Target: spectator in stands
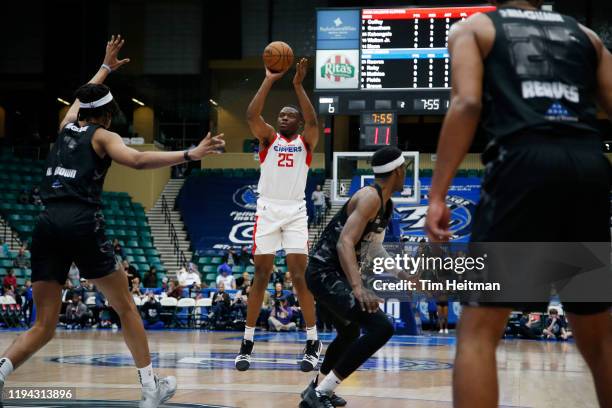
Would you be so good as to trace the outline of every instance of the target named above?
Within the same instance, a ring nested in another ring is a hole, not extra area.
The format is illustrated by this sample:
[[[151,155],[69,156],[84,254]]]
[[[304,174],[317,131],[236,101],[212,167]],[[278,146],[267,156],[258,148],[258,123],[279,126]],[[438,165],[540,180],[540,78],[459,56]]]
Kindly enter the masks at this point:
[[[72,298],[73,293],[74,289],[74,286],[70,280],[71,279],[67,279],[63,288],[62,291],[61,295],[62,303],[67,304]]]
[[[164,324],[160,318],[162,307],[160,303],[155,299],[153,292],[149,291],[146,295],[146,300],[141,307],[141,313],[145,329],[160,329],[164,328]]]
[[[1,238],[0,240],[0,257],[7,257],[9,254],[10,249],[8,243],[4,242]]]
[[[13,290],[14,291],[17,287],[17,282],[14,271],[13,269],[8,269],[7,275],[4,277],[3,282],[3,287],[5,291],[9,290]]]
[[[136,268],[132,265],[126,260],[124,259],[122,262],[123,267],[127,274],[128,284],[130,291],[131,289],[131,285],[132,279],[136,276],[140,277]]]
[[[23,246],[19,248],[18,254],[15,258],[13,262],[13,265],[17,268],[30,268],[30,260],[27,256],[25,252],[25,247]]]
[[[231,266],[240,264],[239,263],[239,257],[236,253],[233,247],[229,247],[223,257],[223,262],[226,263]]]
[[[125,255],[122,247],[118,239],[115,238],[113,241],[113,245],[115,254],[121,257],[121,259],[125,259]]]
[[[572,336],[572,332],[568,330],[567,322],[564,316],[560,316],[557,309],[551,308],[549,311],[549,316],[545,323],[545,327],[543,331],[543,336],[548,339],[559,339],[566,340]]]
[[[182,297],[182,289],[179,284],[178,280],[173,280],[168,283],[167,296],[169,297],[173,297],[177,299],[183,298]]]
[[[60,321],[68,326],[76,325],[78,327],[85,327],[89,319],[92,315],[90,311],[87,307],[82,301],[80,296],[74,292],[72,299],[72,303],[67,306],[65,314],[60,316]]]
[[[31,321],[33,307],[33,303],[32,286],[31,280],[27,279],[25,282],[24,289],[22,295],[24,300],[23,309],[25,314],[26,320],[26,324],[30,325]]]
[[[275,284],[280,282],[282,284],[284,280],[285,275],[284,274],[275,264],[273,267],[273,271],[270,277],[270,282]]]
[[[18,199],[18,203],[21,204],[29,204],[30,196],[27,190],[26,189],[22,189],[19,194]]]
[[[272,309],[276,303],[279,299],[284,299],[285,297],[285,293],[284,295],[282,283],[278,282],[275,285],[275,289],[274,293],[270,297],[270,308]]]
[[[231,274],[231,268],[227,264],[223,264],[218,267],[218,271],[219,275],[217,276],[216,281],[217,289],[221,283],[223,283],[226,288],[236,289],[236,283],[234,278]]]
[[[252,255],[247,246],[243,246],[239,257],[239,264],[242,266],[248,266],[253,264]]]
[[[40,190],[38,186],[34,186],[31,192],[30,201],[31,204],[36,205],[43,205],[40,193]]]
[[[293,313],[292,309],[288,306],[286,297],[275,300],[275,304],[272,310],[271,315],[268,319],[269,330],[280,331],[288,331],[297,330],[296,324],[292,321]]]
[[[242,276],[236,279],[236,288],[239,290],[243,291],[248,287],[251,285],[251,281],[250,274],[247,272],[243,272]]]
[[[234,321],[238,320],[239,321],[245,321],[247,314],[247,306],[248,296],[239,291],[236,295],[231,305],[231,310],[233,317]]]
[[[209,321],[215,326],[219,322],[228,318],[230,309],[231,303],[230,295],[225,292],[225,285],[222,281],[217,284],[217,291],[213,294],[212,303],[212,310],[209,316]]]
[[[282,285],[284,290],[293,291],[293,285],[290,272],[288,271],[286,272],[285,273],[283,283]]]
[[[87,281],[85,278],[81,278],[79,282],[79,285],[73,288],[72,292],[78,294],[81,298],[82,300],[84,295],[87,290]]]
[[[143,284],[145,288],[157,288],[158,283],[157,282],[157,270],[155,266],[151,266],[149,270],[145,273],[143,280]]]
[[[201,278],[198,272],[195,264],[189,262],[188,269],[182,268],[180,272],[177,277],[179,282],[181,286],[189,289],[199,290],[201,286]]]
[[[78,268],[74,262],[73,262],[69,270],[68,274],[68,278],[72,283],[75,286],[79,285],[80,279],[80,272]]]
[[[134,296],[142,297],[143,295],[141,288],[141,284],[139,276],[135,276],[132,280],[132,285],[131,294]]]
[[[169,280],[167,276],[163,276],[165,277],[162,277],[162,281],[161,286],[162,291],[166,292],[168,289]]]
[[[527,339],[537,339],[542,336],[543,326],[541,315],[537,313],[531,313],[527,316],[524,316],[521,318],[519,332],[521,336]]]
[[[311,200],[312,200],[315,212],[315,219],[314,221],[317,226],[323,221],[323,216],[325,209],[325,195],[321,188],[321,185],[317,185],[311,196]]]

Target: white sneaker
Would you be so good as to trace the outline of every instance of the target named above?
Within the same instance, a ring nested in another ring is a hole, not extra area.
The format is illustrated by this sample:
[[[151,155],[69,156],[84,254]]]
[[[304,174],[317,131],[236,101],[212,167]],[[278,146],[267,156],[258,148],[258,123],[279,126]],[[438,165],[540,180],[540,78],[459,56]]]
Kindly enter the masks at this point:
[[[439,334],[443,334],[444,330],[443,332],[443,329],[440,329],[439,332]]]
[[[155,375],[156,388],[153,389],[142,387],[142,397],[138,408],[157,408],[161,404],[167,401],[173,397],[177,388],[176,378],[172,376],[159,378]]]
[[[118,328],[117,324],[112,324],[111,326],[112,330],[118,330]]]
[[[444,334],[448,334],[449,333],[448,329],[444,329]]]

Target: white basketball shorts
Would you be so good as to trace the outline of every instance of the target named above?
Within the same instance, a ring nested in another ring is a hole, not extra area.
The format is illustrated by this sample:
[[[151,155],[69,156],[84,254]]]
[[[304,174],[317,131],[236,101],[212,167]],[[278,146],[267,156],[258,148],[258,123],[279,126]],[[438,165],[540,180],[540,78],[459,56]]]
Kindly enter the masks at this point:
[[[253,235],[253,255],[273,254],[282,249],[287,253],[308,254],[308,232],[306,202],[303,200],[280,200],[268,199],[260,197],[257,202],[256,220]]]

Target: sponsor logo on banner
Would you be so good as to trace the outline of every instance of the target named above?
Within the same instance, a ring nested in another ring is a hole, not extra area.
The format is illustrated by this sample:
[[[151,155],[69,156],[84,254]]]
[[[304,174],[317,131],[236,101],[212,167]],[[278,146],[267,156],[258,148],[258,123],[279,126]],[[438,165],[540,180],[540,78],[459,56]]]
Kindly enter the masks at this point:
[[[250,210],[256,210],[257,194],[257,185],[253,184],[254,185],[247,185],[240,188],[233,194],[233,200],[235,204],[243,208]]]
[[[317,70],[316,87],[322,89],[354,89],[358,87],[358,78],[356,65],[358,61],[358,50],[336,50],[338,51],[317,50]]]
[[[318,39],[329,40],[337,40],[358,39],[359,33],[359,10],[325,10],[323,11],[319,11],[317,18],[318,26]]]

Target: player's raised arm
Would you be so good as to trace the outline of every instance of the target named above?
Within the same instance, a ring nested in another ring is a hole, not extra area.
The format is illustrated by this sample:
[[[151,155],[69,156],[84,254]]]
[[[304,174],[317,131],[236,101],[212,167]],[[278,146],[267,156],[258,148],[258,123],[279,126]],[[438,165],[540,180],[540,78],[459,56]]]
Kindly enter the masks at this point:
[[[360,242],[364,231],[368,223],[375,218],[380,207],[380,199],[376,191],[372,189],[366,189],[361,191],[353,198],[356,202],[355,207],[347,220],[338,240],[336,248],[341,265],[353,290],[355,297],[359,300],[362,310],[374,313],[378,308],[378,303],[383,301],[363,286],[360,272],[356,257],[355,246]]]
[[[286,71],[277,73],[275,73],[266,68],[266,75],[259,89],[248,106],[246,115],[248,124],[250,129],[253,134],[260,142],[265,144],[270,143],[273,139],[275,134],[275,130],[270,124],[266,123],[262,115],[263,110],[267,96],[274,82],[281,78]]]
[[[118,60],[118,54],[125,42],[119,34],[115,38],[114,34],[108,42],[107,41],[105,56],[101,66],[88,83],[93,84],[103,84],[108,75],[113,71],[116,70],[126,63],[130,62],[129,58]],[[80,103],[77,97],[71,106],[61,123],[59,129],[60,131],[69,123],[75,122],[77,119]]]
[[[304,119],[304,128],[302,135],[311,150],[314,150],[319,140],[319,133],[318,122],[315,110],[302,84],[307,73],[308,65],[308,61],[306,58],[302,58],[296,65],[296,73],[293,80],[294,87]]]
[[[436,164],[429,196],[429,206],[426,227],[430,241],[445,241],[451,236],[448,227],[450,215],[446,206],[445,199],[451,181],[459,165],[468,151],[473,140],[480,116],[481,110],[483,66],[482,57],[475,33],[467,22],[454,24],[449,37],[449,50],[451,57],[452,96],[451,103],[443,123],[438,143]]]
[[[201,160],[204,156],[212,154],[220,154],[222,149],[225,145],[222,134],[214,136],[209,132],[205,138],[200,142],[198,146],[190,150],[170,152],[141,152],[125,145],[122,139],[118,134],[102,129],[97,130],[94,142],[100,147],[102,151],[109,155],[113,161],[131,168],[138,169],[152,169],[170,166],[189,161]]]

